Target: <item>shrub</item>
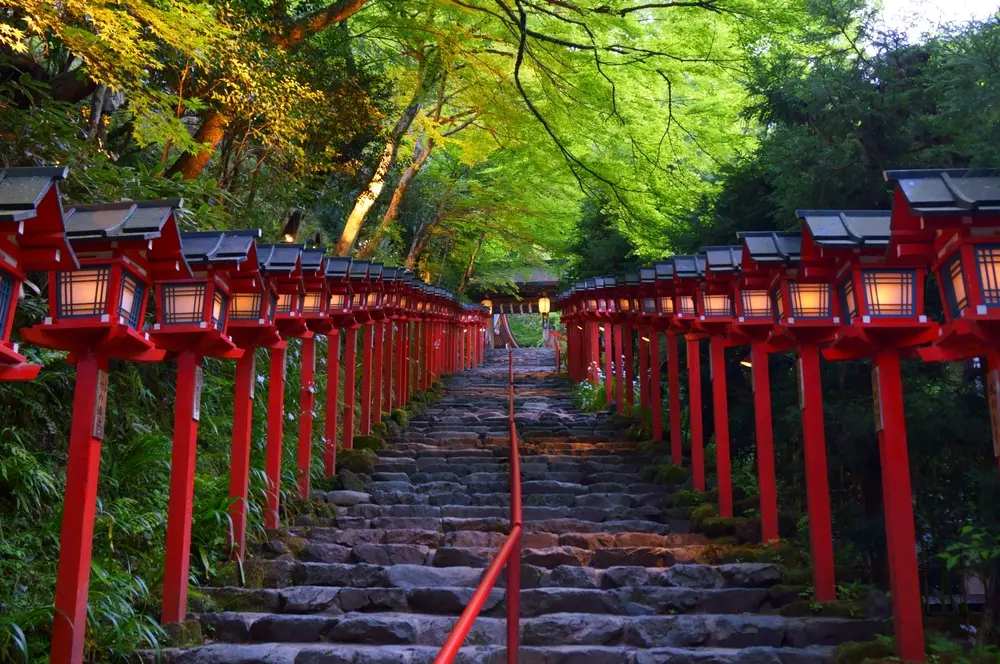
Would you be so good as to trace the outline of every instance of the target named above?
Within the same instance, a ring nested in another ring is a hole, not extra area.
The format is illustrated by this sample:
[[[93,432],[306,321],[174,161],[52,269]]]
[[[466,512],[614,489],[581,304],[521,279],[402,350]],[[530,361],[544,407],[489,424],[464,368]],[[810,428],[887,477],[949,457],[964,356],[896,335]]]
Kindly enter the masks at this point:
[[[403,409],[396,409],[392,411],[390,416],[393,421],[400,426],[404,428],[408,426],[408,422],[409,418],[407,411]]]
[[[657,484],[662,484],[671,486],[681,484],[687,480],[688,476],[688,471],[680,466],[672,465],[662,465],[657,470],[653,480]]]

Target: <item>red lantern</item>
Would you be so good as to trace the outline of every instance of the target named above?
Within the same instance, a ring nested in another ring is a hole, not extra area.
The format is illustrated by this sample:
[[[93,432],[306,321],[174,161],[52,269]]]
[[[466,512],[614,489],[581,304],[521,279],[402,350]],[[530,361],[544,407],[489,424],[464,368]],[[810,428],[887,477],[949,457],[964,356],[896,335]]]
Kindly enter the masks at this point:
[[[18,298],[27,272],[72,269],[79,265],[66,237],[57,181],[65,179],[68,168],[13,168],[0,170],[0,381],[30,380],[37,376],[40,366],[28,362],[19,352],[18,344],[10,341]]]
[[[186,616],[195,466],[202,383],[202,358],[206,356],[233,359],[241,357],[244,351],[237,348],[227,334],[229,306],[232,296],[231,273],[257,273],[257,262],[254,242],[259,230],[186,233],[181,237],[184,256],[193,271],[190,278],[164,280],[156,282],[157,320],[150,335],[157,347],[168,350],[177,364],[169,504],[163,588],[162,623],[182,622]]]
[[[52,662],[82,662],[87,613],[87,601],[101,441],[104,437],[109,359],[160,361],[166,351],[155,348],[147,333],[142,330],[150,286],[157,280],[191,276],[183,255],[175,216],[180,200],[78,206],[65,212],[66,233],[79,259],[79,270],[68,264],[49,271],[49,314],[44,323],[22,331],[23,338],[41,346],[70,352],[70,360],[76,364],[76,378],[56,595],[51,658]]]
[[[344,328],[345,346],[345,385],[353,385],[353,358],[356,324],[351,309],[351,296],[350,277],[352,259],[344,257],[329,257],[325,259],[324,273],[328,297],[326,311],[330,326],[329,333],[327,368],[328,373],[325,429],[324,434],[324,467],[327,476],[332,477],[336,470],[336,439],[339,417],[338,393],[339,389],[340,351],[340,330]],[[351,449],[353,445],[353,397],[345,402],[345,411],[343,443],[344,449]],[[346,362],[348,353],[352,359]],[[344,394],[353,394],[352,389]]]
[[[686,341],[689,378],[689,400],[691,435],[692,479],[695,490],[705,491],[704,447],[702,415],[701,363],[699,339],[703,336],[692,326],[697,317],[697,285],[704,276],[706,268],[706,257],[699,255],[672,256],[674,270],[673,281],[673,294],[674,313],[671,319],[672,328],[677,333],[684,333]]]

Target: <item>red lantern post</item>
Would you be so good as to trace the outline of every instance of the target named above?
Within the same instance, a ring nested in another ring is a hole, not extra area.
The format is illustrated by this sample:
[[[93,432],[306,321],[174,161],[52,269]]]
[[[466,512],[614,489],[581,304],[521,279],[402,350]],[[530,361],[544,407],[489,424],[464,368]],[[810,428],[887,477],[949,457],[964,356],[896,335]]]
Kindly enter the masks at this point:
[[[767,343],[775,324],[775,302],[770,290],[784,264],[797,264],[800,259],[801,234],[765,231],[740,233],[743,244],[740,275],[736,293],[736,320],[729,331],[729,336],[751,346],[750,359],[754,400],[756,445],[761,518],[761,533],[763,542],[777,542],[780,536],[779,532],[769,371],[769,356],[773,349]]]
[[[315,355],[314,334],[309,329],[303,317],[301,308],[304,300],[305,290],[301,259],[304,244],[259,244],[258,255],[261,272],[277,289],[274,322],[283,339],[300,338],[308,342],[303,348],[303,379],[311,384],[315,370]],[[271,348],[269,375],[268,410],[265,472],[267,503],[264,513],[264,522],[266,528],[277,528],[279,524],[281,468],[283,448],[284,404],[285,383],[287,372],[287,342],[283,341]]]
[[[730,441],[725,349],[740,343],[728,339],[726,334],[733,322],[735,313],[733,298],[740,262],[742,246],[722,246],[718,247],[704,247],[706,266],[703,280],[699,283],[696,293],[697,318],[692,327],[708,336],[710,348],[710,372],[713,396],[713,410],[716,446],[718,503],[720,516],[733,517]]]
[[[300,260],[303,280],[304,292],[301,298],[299,315],[311,336],[302,336],[302,363],[301,368],[299,428],[297,446],[297,486],[300,499],[307,500],[310,492],[310,471],[312,459],[313,425],[315,414],[315,392],[316,334],[328,336],[328,345],[336,351],[339,339],[333,332],[335,328],[327,314],[329,295],[325,273],[325,250],[321,248],[305,248],[301,251]]]
[[[202,383],[202,361],[204,357],[238,359],[245,353],[235,345],[227,333],[229,306],[232,296],[231,273],[256,273],[257,259],[254,242],[259,230],[189,233],[181,235],[184,256],[192,270],[191,277],[158,281],[155,285],[156,299],[159,304],[156,323],[149,336],[157,347],[168,351],[177,364],[177,380],[175,392],[174,421],[161,621],[165,624],[180,622],[186,617],[195,466]]]
[[[181,204],[180,200],[77,206],[64,214],[66,233],[79,260],[79,270],[70,263],[49,272],[49,315],[42,324],[22,331],[23,339],[47,348],[69,351],[69,359],[77,368],[60,548],[52,639],[51,662],[58,664],[79,664],[83,659],[89,581],[101,442],[104,436],[109,359],[159,362],[165,355],[141,329],[150,287],[155,280],[191,275],[182,253],[174,212]]]
[[[336,472],[337,433],[339,420],[340,360],[340,330],[353,327],[355,323],[351,308],[352,298],[349,277],[352,262],[350,258],[338,257],[327,257],[325,264],[325,280],[328,291],[327,316],[330,322],[327,363],[327,387],[324,437],[325,441],[324,466],[326,475],[331,478]],[[345,376],[345,400],[349,394]],[[345,421],[345,433],[344,437],[346,450],[347,427]]]
[[[356,369],[357,329],[369,330],[362,334],[362,407],[359,430],[362,435],[370,433],[369,424],[370,395],[371,337],[370,327],[371,317],[368,307],[369,277],[370,262],[354,260],[350,268],[351,308],[354,324],[347,328],[345,336],[344,404],[343,433],[343,449],[353,449],[356,400]],[[367,353],[367,365],[364,361]],[[366,382],[366,365],[368,369]]]
[[[691,433],[691,452],[693,488],[698,491],[705,491],[704,447],[702,413],[702,394],[700,340],[703,334],[691,328],[696,316],[695,293],[698,280],[703,277],[706,266],[704,256],[690,255],[688,256],[673,256],[671,260],[673,267],[674,312],[670,325],[674,330],[685,335],[689,386],[689,414]]]
[[[679,334],[678,329],[671,324],[674,313],[674,290],[673,281],[674,267],[672,261],[661,261],[650,267],[641,268],[640,275],[643,291],[643,305],[644,317],[651,321],[650,327],[653,333],[657,335],[657,346],[660,331],[665,334],[667,352],[668,374],[669,425],[671,440],[671,458],[673,464],[680,466],[683,462],[680,411],[679,363],[677,341]]]
[[[14,168],[0,170],[0,381],[18,381],[35,379],[41,366],[31,363],[19,353],[19,344],[11,341],[11,337],[17,303],[27,272],[40,271],[68,270],[78,266],[75,255],[66,237],[57,181],[66,179],[68,168]]]

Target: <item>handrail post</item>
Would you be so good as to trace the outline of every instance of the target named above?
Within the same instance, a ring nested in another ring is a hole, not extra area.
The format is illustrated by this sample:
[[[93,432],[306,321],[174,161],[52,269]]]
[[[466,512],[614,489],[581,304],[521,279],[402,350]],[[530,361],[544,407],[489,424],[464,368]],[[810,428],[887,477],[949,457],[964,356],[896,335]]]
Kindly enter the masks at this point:
[[[510,520],[511,534],[517,538],[507,563],[507,588],[506,592],[507,614],[507,664],[517,664],[519,651],[519,608],[521,573],[521,543],[523,523],[519,457],[514,405],[514,383],[513,352],[509,349],[509,410],[511,515]]]

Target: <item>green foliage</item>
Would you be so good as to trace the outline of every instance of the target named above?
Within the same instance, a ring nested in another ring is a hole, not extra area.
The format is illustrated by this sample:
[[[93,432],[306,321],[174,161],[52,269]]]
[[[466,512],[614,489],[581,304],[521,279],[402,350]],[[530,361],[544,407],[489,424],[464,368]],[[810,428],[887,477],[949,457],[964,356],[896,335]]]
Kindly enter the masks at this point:
[[[895,656],[892,645],[883,641],[868,641],[864,642],[848,642],[840,644],[834,649],[833,658],[834,664],[861,664],[873,660],[882,660]]]
[[[657,484],[662,484],[670,486],[681,484],[687,480],[689,475],[688,470],[682,467],[668,464],[658,467],[653,477],[653,482]]]
[[[394,409],[391,414],[391,419],[398,425],[403,428],[407,427],[409,418],[407,411],[403,409]]]
[[[571,387],[571,394],[573,401],[574,407],[585,412],[597,412],[608,409],[603,380],[595,384],[587,380],[576,384]]]

